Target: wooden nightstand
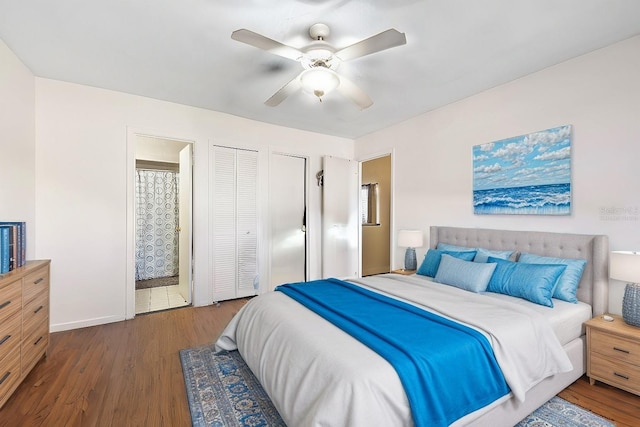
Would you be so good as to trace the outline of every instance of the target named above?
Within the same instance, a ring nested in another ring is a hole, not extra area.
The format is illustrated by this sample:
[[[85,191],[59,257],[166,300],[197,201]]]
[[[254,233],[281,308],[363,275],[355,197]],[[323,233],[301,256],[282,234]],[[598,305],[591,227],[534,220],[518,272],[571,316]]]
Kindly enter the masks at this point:
[[[638,395],[640,395],[640,328],[628,325],[620,316],[611,315],[615,320],[607,322],[600,315],[585,323],[587,340],[587,375],[592,386],[597,380]]]
[[[393,270],[391,273],[399,274],[404,275],[412,275],[416,273],[416,270],[410,270],[400,269],[396,269],[398,270]]]

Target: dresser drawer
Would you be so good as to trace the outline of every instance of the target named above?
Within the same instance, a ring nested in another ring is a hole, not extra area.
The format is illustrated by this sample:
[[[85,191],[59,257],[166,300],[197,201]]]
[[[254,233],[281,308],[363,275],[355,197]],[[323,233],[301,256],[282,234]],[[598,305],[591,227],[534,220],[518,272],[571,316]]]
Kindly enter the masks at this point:
[[[621,337],[597,330],[591,330],[590,335],[591,344],[590,351],[628,363],[634,364],[640,366],[640,342],[636,341],[632,341]]]
[[[16,382],[20,380],[21,376],[20,365],[20,348],[17,347],[11,351],[3,361],[2,366],[0,369],[0,402],[2,402],[8,397],[7,394],[12,389]]]
[[[41,325],[40,323],[31,335],[25,335],[22,344],[22,370],[23,374],[29,371],[46,351],[48,346],[49,336],[49,327],[48,322],[43,322]]]
[[[590,371],[589,375],[608,384],[621,388],[636,394],[640,394],[640,367],[634,365],[623,363],[616,359],[609,358],[595,353],[591,353],[590,358]]]
[[[43,267],[25,276],[23,280],[23,298],[25,303],[27,303],[40,293],[48,291],[49,283],[49,270],[47,267]]]
[[[23,334],[25,337],[31,335],[42,322],[48,322],[49,312],[48,293],[44,292],[44,293],[39,294],[31,301],[24,306],[23,315]]]
[[[15,348],[20,348],[21,344],[20,345],[22,334],[22,320],[19,312],[17,314],[0,324],[0,366],[4,366],[4,358]]]
[[[0,324],[2,324],[21,309],[22,305],[22,289],[20,280],[16,280],[0,288]]]

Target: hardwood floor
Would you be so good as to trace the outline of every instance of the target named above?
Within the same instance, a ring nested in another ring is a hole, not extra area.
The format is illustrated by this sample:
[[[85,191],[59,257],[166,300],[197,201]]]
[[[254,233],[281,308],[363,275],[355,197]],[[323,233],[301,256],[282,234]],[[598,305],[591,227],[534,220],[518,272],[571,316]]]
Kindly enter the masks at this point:
[[[175,427],[191,425],[184,381],[179,356],[180,349],[213,343],[232,317],[247,300],[224,301],[220,306],[189,307],[138,316],[133,320],[51,334],[51,341],[48,355],[41,360],[0,411],[0,426],[168,426]]]
[[[591,386],[588,379],[585,375],[557,395],[566,400],[591,411],[612,421],[619,427],[636,427],[640,425],[640,396],[635,395],[618,389],[599,382]]]
[[[154,426],[191,426],[190,417],[181,366],[178,354],[180,349],[212,343],[234,315],[247,300],[224,301],[219,307],[190,307],[142,315],[128,321],[52,334],[48,356],[37,365],[0,411],[0,426]],[[561,393],[561,397],[614,421],[620,427],[634,427],[640,424],[640,397],[599,383],[592,387],[584,376]]]

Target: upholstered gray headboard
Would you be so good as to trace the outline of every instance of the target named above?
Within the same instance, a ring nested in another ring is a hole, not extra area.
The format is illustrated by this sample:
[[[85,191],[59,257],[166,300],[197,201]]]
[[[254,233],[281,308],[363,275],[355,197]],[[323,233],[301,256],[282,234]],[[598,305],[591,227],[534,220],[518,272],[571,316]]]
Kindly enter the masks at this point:
[[[430,226],[430,247],[435,248],[439,242],[468,247],[480,247],[496,250],[513,250],[554,257],[587,259],[587,263],[577,293],[577,299],[592,305],[594,315],[608,312],[609,252],[608,236],[604,235],[591,235],[545,232],[501,230],[435,226]]]

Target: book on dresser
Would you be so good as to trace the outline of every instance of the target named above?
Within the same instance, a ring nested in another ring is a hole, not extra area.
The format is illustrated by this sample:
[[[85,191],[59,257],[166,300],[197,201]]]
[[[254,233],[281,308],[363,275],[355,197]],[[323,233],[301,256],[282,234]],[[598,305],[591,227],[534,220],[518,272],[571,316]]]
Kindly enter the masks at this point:
[[[8,273],[10,266],[10,233],[11,229],[7,226],[0,226],[0,274]]]
[[[6,273],[24,265],[26,261],[26,222],[20,222],[0,221],[0,238],[2,238],[8,232],[8,243],[4,243],[4,241],[0,240],[0,274]],[[2,263],[8,256],[9,267],[5,272],[5,264]]]

